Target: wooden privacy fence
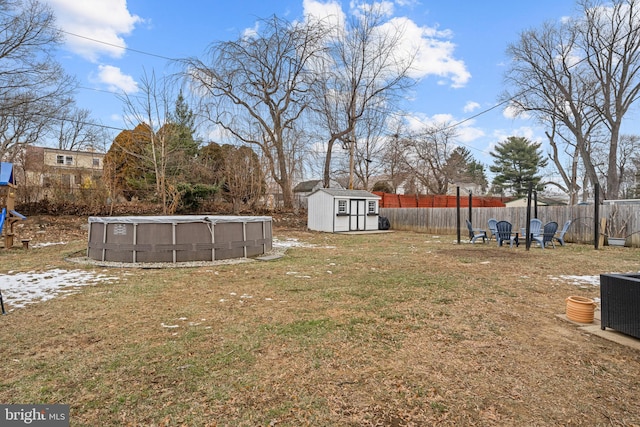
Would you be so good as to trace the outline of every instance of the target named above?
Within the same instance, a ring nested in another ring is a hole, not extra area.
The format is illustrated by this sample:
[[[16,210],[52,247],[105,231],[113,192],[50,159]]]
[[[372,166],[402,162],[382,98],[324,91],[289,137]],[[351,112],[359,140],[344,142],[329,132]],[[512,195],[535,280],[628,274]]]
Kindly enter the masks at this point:
[[[422,207],[429,208],[434,207],[438,208],[453,207],[457,207],[457,197],[453,195],[430,195],[412,194],[406,195],[378,192],[372,193],[381,197],[379,204],[381,208],[417,208]],[[504,207],[505,205],[502,197],[480,196],[473,196],[471,204],[475,207]],[[465,207],[469,205],[469,198],[465,196],[460,198],[460,204]]]
[[[456,235],[456,208],[380,208],[380,216],[388,217],[392,229],[424,232],[434,234]],[[538,217],[544,224],[551,221],[557,222],[559,232],[565,222],[570,219],[572,223],[565,237],[565,242],[584,243],[594,243],[594,205],[574,205],[572,206],[537,206]],[[598,221],[603,218],[607,219],[609,225],[605,229],[601,229],[600,233],[614,237],[625,237],[627,246],[640,247],[640,205],[600,205]],[[471,221],[474,228],[480,228],[488,230],[488,219],[493,218],[499,221],[504,220],[511,222],[515,231],[526,226],[526,207],[473,207]],[[468,218],[469,212],[467,207],[461,208],[461,236],[465,239],[469,238],[465,223]],[[531,218],[535,217],[532,205],[531,212]]]

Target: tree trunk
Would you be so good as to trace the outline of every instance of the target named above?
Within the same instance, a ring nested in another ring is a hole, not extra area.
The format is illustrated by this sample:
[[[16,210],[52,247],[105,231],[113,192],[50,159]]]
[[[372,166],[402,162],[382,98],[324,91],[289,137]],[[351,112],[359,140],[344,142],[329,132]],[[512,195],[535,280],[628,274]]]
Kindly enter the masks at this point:
[[[618,172],[618,149],[619,125],[615,124],[611,130],[611,136],[608,160],[608,171],[607,182],[606,199],[616,199],[619,197],[620,183],[620,176]]]
[[[333,138],[328,141],[323,173],[323,188],[330,188],[330,174],[331,168],[332,150],[335,140]]]

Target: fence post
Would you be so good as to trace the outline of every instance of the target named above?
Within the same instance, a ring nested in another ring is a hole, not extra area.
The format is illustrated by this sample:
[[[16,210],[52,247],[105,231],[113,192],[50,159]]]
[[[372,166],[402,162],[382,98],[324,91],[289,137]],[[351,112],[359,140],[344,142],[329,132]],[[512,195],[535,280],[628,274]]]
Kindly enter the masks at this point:
[[[460,244],[461,242],[461,234],[460,230],[461,224],[460,200],[460,199],[460,186],[456,187],[456,209],[457,227],[456,225],[457,231],[457,243]]]
[[[530,248],[531,242],[530,230],[531,212],[531,200],[533,184],[534,183],[530,182],[529,183],[527,202],[526,220],[525,233],[526,233],[525,240],[525,245],[527,252]]]
[[[600,234],[599,223],[599,185],[597,182],[594,188],[594,247],[597,251],[599,247]]]

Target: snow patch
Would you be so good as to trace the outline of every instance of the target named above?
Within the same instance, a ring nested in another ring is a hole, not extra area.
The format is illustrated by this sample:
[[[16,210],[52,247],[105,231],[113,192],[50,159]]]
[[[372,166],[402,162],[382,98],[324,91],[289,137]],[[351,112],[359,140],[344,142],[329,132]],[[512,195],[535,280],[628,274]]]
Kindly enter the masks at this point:
[[[16,308],[23,308],[28,304],[44,301],[60,296],[64,296],[77,293],[82,286],[93,285],[103,282],[111,282],[119,280],[119,278],[89,271],[56,269],[41,272],[11,273],[4,275],[0,275],[0,288],[4,302],[11,306],[11,311]]]
[[[576,285],[585,285],[600,286],[600,276],[598,275],[593,276],[591,275],[584,276],[572,275],[561,275],[556,277],[550,276],[552,280],[560,280]]]

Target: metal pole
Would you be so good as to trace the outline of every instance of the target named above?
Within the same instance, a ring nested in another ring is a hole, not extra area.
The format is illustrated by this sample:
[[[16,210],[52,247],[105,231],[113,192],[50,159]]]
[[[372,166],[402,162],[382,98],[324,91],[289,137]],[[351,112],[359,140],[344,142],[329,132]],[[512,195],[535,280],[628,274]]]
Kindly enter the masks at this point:
[[[461,242],[461,234],[460,230],[461,224],[460,200],[460,188],[456,186],[456,206],[457,236],[457,243],[460,244]]]
[[[529,184],[527,201],[526,220],[526,225],[525,230],[526,234],[525,238],[526,246],[526,250],[529,251],[531,242],[530,233],[531,210],[531,202],[532,190],[533,184],[530,182]]]
[[[4,315],[6,314],[4,305],[1,291],[0,289],[0,303],[2,315]]]
[[[472,193],[473,192],[469,191],[468,202],[468,216],[469,220],[473,225],[472,216]]]
[[[597,251],[599,247],[600,230],[599,229],[599,186],[597,182],[594,187],[594,247]]]

